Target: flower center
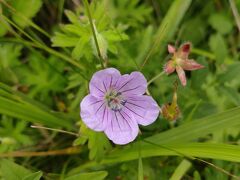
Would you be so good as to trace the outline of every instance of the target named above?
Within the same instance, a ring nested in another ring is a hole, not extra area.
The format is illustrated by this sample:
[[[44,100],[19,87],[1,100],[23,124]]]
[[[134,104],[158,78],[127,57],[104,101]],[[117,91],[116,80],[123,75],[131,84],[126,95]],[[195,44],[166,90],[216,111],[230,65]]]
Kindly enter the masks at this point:
[[[124,105],[125,105],[126,101],[120,92],[118,92],[115,90],[112,89],[108,91],[105,96],[105,99],[109,108],[114,111],[120,111]]]

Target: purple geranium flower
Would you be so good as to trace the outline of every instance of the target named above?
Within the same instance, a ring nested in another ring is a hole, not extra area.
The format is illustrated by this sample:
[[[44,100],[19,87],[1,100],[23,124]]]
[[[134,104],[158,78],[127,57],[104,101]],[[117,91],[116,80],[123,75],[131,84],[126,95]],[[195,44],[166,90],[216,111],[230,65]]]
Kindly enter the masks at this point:
[[[85,97],[80,104],[81,110],[80,114],[82,119],[89,128],[98,131],[103,131],[108,137],[111,140],[116,144],[127,144],[135,139],[139,131],[138,124],[146,126],[154,122],[157,118],[159,114],[159,108],[157,104],[151,96],[143,95],[145,93],[147,86],[147,82],[145,78],[142,73],[138,72],[133,72],[130,74],[121,75],[117,69],[111,68],[107,68],[99,71],[94,74],[89,84],[90,94]]]

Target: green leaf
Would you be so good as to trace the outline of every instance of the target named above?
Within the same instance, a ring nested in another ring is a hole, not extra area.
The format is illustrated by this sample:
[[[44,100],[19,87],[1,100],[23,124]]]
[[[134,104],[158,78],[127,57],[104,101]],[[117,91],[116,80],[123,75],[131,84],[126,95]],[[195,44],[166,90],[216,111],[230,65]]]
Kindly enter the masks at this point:
[[[7,32],[9,28],[9,25],[4,19],[1,12],[0,13],[0,22],[1,26],[0,31],[0,37],[4,36]],[[2,8],[1,5],[0,3],[0,5],[0,12]]]
[[[61,27],[62,32],[57,32],[53,38],[52,37],[53,46],[60,47],[72,47],[72,55],[75,59],[79,59],[83,56],[92,63],[93,60],[92,56],[94,53],[98,58],[98,54],[96,51],[95,42],[93,41],[93,37],[89,21],[85,16],[79,18],[77,12],[76,14],[70,11],[66,11],[66,14],[71,23],[65,25]],[[119,29],[112,26],[110,19],[107,15],[106,17],[104,1],[102,2],[91,3],[91,9],[92,17],[94,20],[95,29],[99,47],[101,54],[105,59],[107,56],[107,51],[110,51],[116,55],[117,51],[116,42],[122,41],[127,39],[129,37]],[[83,8],[82,13],[86,13]]]
[[[72,176],[70,176],[64,179],[65,180],[82,180],[80,179],[85,180],[102,180],[109,174],[105,171],[98,171],[98,172],[82,173],[77,174]]]
[[[218,64],[222,64],[227,56],[228,54],[227,46],[224,39],[221,34],[218,33],[218,34],[211,35],[209,42],[209,45],[212,51],[215,55],[216,57],[216,61]]]
[[[2,96],[4,91],[0,91],[0,113],[3,114],[18,118],[35,123],[39,123],[44,124],[48,126],[54,127],[58,126],[59,127],[72,128],[72,125],[70,121],[62,118],[57,117],[51,113],[48,112],[42,109],[37,106],[33,105],[28,102],[24,101],[21,97],[16,96],[6,93]],[[3,96],[7,96],[7,98],[5,97]]]
[[[189,169],[192,165],[191,162],[187,161],[189,160],[184,159],[184,161],[183,159],[177,168],[176,168],[170,179],[171,180],[181,180],[185,174]]]
[[[237,63],[234,63],[225,67],[225,71],[221,73],[221,74],[217,76],[217,80],[219,83],[223,83],[230,82],[235,79],[238,80],[239,77],[237,75],[240,71],[240,64],[239,62],[235,62]]]
[[[95,132],[91,130],[89,130],[88,137],[89,135],[88,146],[90,150],[89,158],[92,160],[93,159],[97,160],[95,161],[100,161],[104,156],[106,151],[108,151],[111,147],[111,145],[108,139],[104,133],[100,132]]]
[[[240,147],[237,145],[232,145],[217,143],[174,143],[168,145],[166,144],[161,147],[161,145],[159,142],[159,146],[146,143],[142,146],[142,157],[165,156],[181,156],[185,155],[187,157],[194,157],[207,158],[225,160],[235,162],[240,162],[240,153],[239,155]],[[138,158],[138,148],[137,146],[133,146],[132,148],[116,152],[111,155],[107,160],[109,160],[108,163],[126,161],[136,159]]]
[[[109,10],[108,8],[110,17],[114,17],[116,21],[122,22],[123,23],[129,26],[137,27],[147,21],[148,18],[149,20],[152,10],[152,8],[143,3],[142,4],[140,0],[132,0],[130,1],[126,0],[122,0],[117,2],[111,1],[107,1],[110,7]]]
[[[42,54],[38,53],[34,53],[30,55],[29,56],[29,68],[25,69],[21,74],[22,78],[22,83],[30,88],[29,96],[33,97],[37,97],[41,100],[45,100],[46,99],[48,94],[53,93],[54,94],[58,92],[62,92],[62,90],[65,86],[66,80],[62,74],[63,73],[65,64],[60,61],[52,56],[46,60],[44,56]]]
[[[31,174],[31,173],[32,172],[27,169],[11,161],[6,159],[2,159],[0,162],[1,168],[1,174],[4,179],[9,180],[21,180],[25,177]]]
[[[21,145],[30,146],[28,145],[33,145],[33,142],[31,137],[25,134],[26,128],[29,125],[24,121],[16,121],[18,122],[13,121],[13,119],[7,116],[2,115],[0,123],[0,141],[1,143],[0,148],[0,152],[8,152],[12,150],[19,149],[20,146],[21,148]]]
[[[228,18],[226,14],[214,13],[216,14],[212,14],[209,19],[209,23],[215,30],[224,35],[225,34],[227,34],[231,32],[233,27],[233,25],[229,18]]]
[[[23,46],[14,44],[7,43],[5,44],[0,45],[0,69],[3,68],[12,68],[20,65],[20,62],[19,57],[21,54],[22,47]]]
[[[225,94],[225,97],[229,100],[236,106],[240,106],[240,98],[238,90],[231,87],[226,87],[222,86],[219,90],[224,96]]]
[[[221,130],[224,128],[232,127],[238,125],[240,125],[240,121],[237,120],[240,118],[240,107],[237,107],[224,112],[209,116],[200,119],[194,120],[190,122],[173,129],[160,133],[151,137],[147,138],[147,140],[157,142],[161,142],[161,144],[171,143],[184,142],[195,140],[200,137],[202,137],[206,135],[215,131]]]
[[[171,5],[167,13],[164,17],[160,26],[157,31],[156,36],[156,46],[154,47],[154,51],[155,50],[163,49],[163,48],[168,41],[172,38],[178,27],[181,21],[190,5],[192,1],[190,0],[174,0]]]
[[[23,178],[23,180],[40,180],[41,176],[42,178],[43,173],[41,171],[37,171],[39,172],[32,173]]]
[[[55,33],[55,35],[51,40],[53,44],[51,45],[54,47],[70,47],[74,46],[78,43],[79,39],[78,37],[74,37],[60,33]]]
[[[15,22],[22,27],[27,27],[25,26],[29,25],[27,21],[25,20],[18,14],[19,12],[22,15],[26,18],[30,19],[34,17],[40,9],[42,5],[42,0],[12,0],[12,5],[16,10],[18,13],[17,13],[13,15],[12,17]]]
[[[81,37],[78,42],[74,48],[72,52],[72,57],[76,59],[77,59],[81,58],[84,54],[85,53],[83,52],[88,50],[87,47],[90,48],[90,44],[89,46],[85,45],[89,42],[90,42],[90,38],[89,40],[88,37]]]
[[[183,24],[181,35],[181,39],[184,41],[189,41],[193,43],[191,44],[196,44],[203,40],[205,38],[206,32],[206,26],[205,21],[198,17],[196,18],[192,18]],[[199,28],[196,28],[197,27]]]
[[[223,130],[223,127],[227,129],[227,128],[235,126],[240,125],[240,107],[237,107],[224,112],[220,113],[200,119],[189,122],[178,127],[150,137],[145,139],[146,140],[160,145],[158,146],[149,144],[145,142],[141,144],[141,151],[142,157],[161,156],[175,155],[182,156],[181,153],[187,156],[194,156],[198,157],[218,159],[232,161],[236,162],[240,162],[240,152],[239,154],[240,147],[235,145],[222,144],[206,143],[189,143],[189,142],[205,136],[210,133],[212,133],[219,130]],[[134,159],[138,159],[139,155],[139,146],[137,141],[131,145],[127,146],[123,149],[116,150],[104,159],[101,163],[106,164],[132,160]],[[89,167],[96,165],[95,163],[91,163],[81,167],[75,169],[74,171],[84,168]]]
[[[193,157],[206,158],[223,160],[235,162],[240,162],[240,147],[237,145],[233,145],[217,143],[174,143],[162,145],[157,143],[155,145],[144,142],[142,145],[141,153],[143,158],[159,156],[184,156],[187,158],[192,159]],[[105,158],[104,160],[100,162],[101,165],[123,162],[138,159],[139,155],[138,145],[134,145],[134,146],[118,150],[115,151]],[[93,162],[91,162],[71,170],[70,173],[77,172],[86,168],[94,167],[95,166],[99,166],[99,163]]]

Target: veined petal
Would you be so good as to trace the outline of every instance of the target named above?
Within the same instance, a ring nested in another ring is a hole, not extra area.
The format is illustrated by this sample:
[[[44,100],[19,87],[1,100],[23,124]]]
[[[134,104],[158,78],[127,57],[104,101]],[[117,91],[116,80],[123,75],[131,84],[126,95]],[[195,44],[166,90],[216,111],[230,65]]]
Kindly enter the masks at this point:
[[[185,70],[191,70],[189,71],[194,70],[205,68],[204,67],[204,66],[198,63],[194,60],[186,60],[182,61],[181,67]]]
[[[103,97],[107,90],[108,90],[110,86],[114,86],[117,82],[118,80],[121,76],[120,72],[117,69],[113,68],[106,68],[108,69],[101,70],[95,73],[92,78],[89,84],[90,94],[97,97]]]
[[[170,44],[168,44],[168,52],[171,54],[175,53],[176,50],[174,46]]]
[[[105,131],[104,130],[105,133],[108,137],[111,140],[116,144],[118,144],[123,145],[133,141],[137,136],[138,132],[138,126],[136,121],[132,116],[128,114],[123,111],[111,111],[111,118]]]
[[[169,75],[170,74],[174,72],[175,71],[175,67],[174,62],[173,60],[170,60],[165,64],[164,69],[165,73]]]
[[[138,72],[133,72],[130,74],[126,74],[122,76],[121,77],[118,82],[118,86],[117,91],[121,93],[125,96],[137,95],[141,95],[145,93],[146,91],[147,85],[147,81],[143,75],[142,73]]]
[[[109,117],[109,110],[106,105],[103,99],[98,99],[95,97],[91,95],[87,95],[82,101],[80,105],[81,110],[80,115],[84,123],[91,129],[97,131],[104,131],[107,125]]]
[[[158,106],[158,105],[154,99],[150,96],[143,95],[145,96],[133,96],[128,98],[125,105],[123,109],[126,113],[131,114],[132,114],[137,121],[137,123],[145,126],[150,124],[154,122],[157,118],[159,114],[160,109]]]
[[[185,86],[186,86],[187,82],[186,80],[186,76],[184,70],[179,66],[177,66],[176,69],[177,73],[182,85]]]

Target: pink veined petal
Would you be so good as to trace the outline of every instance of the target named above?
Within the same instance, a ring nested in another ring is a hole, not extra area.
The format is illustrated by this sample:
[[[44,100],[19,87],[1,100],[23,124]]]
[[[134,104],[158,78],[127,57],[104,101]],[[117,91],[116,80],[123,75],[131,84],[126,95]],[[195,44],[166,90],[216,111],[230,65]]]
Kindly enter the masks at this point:
[[[186,80],[186,76],[184,70],[179,66],[177,66],[176,69],[177,73],[182,85],[185,86],[186,86],[187,82]]]
[[[204,66],[198,63],[194,60],[186,60],[182,61],[181,67],[185,70],[191,70],[189,71],[194,70],[205,68],[204,67]]]
[[[122,76],[121,77],[118,82],[117,89],[117,91],[121,93],[125,96],[137,95],[141,95],[145,93],[146,91],[147,85],[147,81],[143,75],[142,73],[138,72],[133,72],[130,74],[126,74]]]
[[[171,54],[175,53],[176,50],[174,46],[170,44],[168,44],[168,52]]]
[[[164,69],[165,73],[169,75],[170,74],[174,72],[175,71],[175,67],[174,62],[173,60],[170,60],[165,64]]]
[[[138,131],[138,126],[136,121],[131,115],[127,114],[123,111],[111,111],[111,118],[108,123],[108,125],[105,131],[104,130],[105,133],[108,137],[111,140],[116,144],[118,144],[123,145],[131,142],[137,137]]]
[[[120,72],[117,69],[113,68],[106,68],[108,69],[101,70],[97,72],[93,75],[91,80],[89,84],[90,94],[97,97],[103,97],[106,92],[109,88],[110,86],[114,86],[118,80],[121,76]]]
[[[106,102],[102,99],[98,99],[95,97],[91,95],[86,95],[88,96],[85,96],[80,105],[81,110],[80,115],[84,123],[91,129],[97,131],[104,131],[107,125],[108,120],[109,116],[109,110],[105,103]]]
[[[178,55],[181,59],[186,60],[184,59],[188,59],[188,56],[190,52],[191,46],[192,45],[188,42],[186,43],[185,43],[180,47],[178,51]]]
[[[124,107],[122,110],[129,114],[132,114],[137,121],[137,123],[145,126],[151,124],[156,120],[159,115],[160,107],[159,109],[158,105],[154,99],[150,96],[143,95],[145,96],[133,96],[128,98]]]

